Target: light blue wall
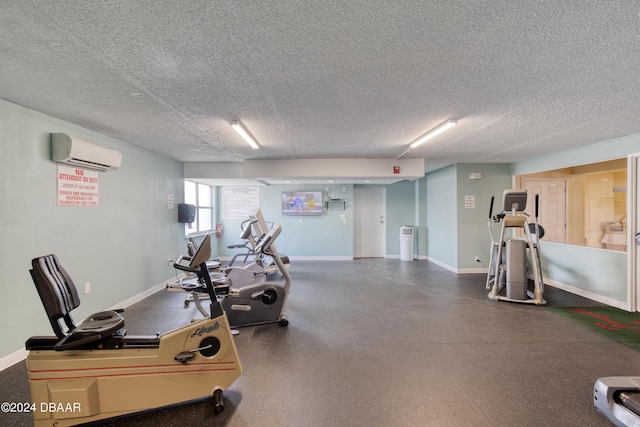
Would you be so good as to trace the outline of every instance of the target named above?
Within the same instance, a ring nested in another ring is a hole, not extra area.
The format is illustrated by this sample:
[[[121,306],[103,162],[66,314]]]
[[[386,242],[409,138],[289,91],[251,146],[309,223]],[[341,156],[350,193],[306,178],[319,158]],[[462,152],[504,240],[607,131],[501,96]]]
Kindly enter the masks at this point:
[[[532,173],[586,164],[627,157],[627,155],[640,152],[640,133],[628,136],[614,139],[549,155],[517,162],[512,164],[512,175],[518,175]]]
[[[33,335],[47,335],[53,333],[29,272],[32,258],[52,253],[56,253],[80,290],[82,304],[73,317],[80,320],[89,314],[104,309],[163,282],[175,273],[166,260],[173,259],[184,250],[183,228],[177,221],[177,210],[167,209],[167,196],[172,193],[177,204],[183,197],[182,164],[5,101],[0,100],[0,144],[2,148],[0,190],[0,276],[0,293],[5,296],[0,300],[0,316],[3,332],[0,344],[0,358],[23,348],[25,340]],[[120,170],[99,173],[99,207],[60,207],[56,205],[56,164],[50,160],[50,136],[51,132],[62,132],[121,151],[123,158]],[[85,282],[91,282],[91,293],[82,294]]]
[[[340,204],[332,204],[330,209],[324,209],[322,215],[301,217],[297,216],[283,215],[281,209],[282,191],[323,191],[324,199],[328,198],[325,186],[318,184],[305,184],[303,185],[273,185],[260,187],[260,207],[266,221],[282,225],[282,233],[276,241],[278,252],[295,257],[342,258],[349,258],[353,256],[353,188],[352,184],[340,185],[340,189],[347,188],[346,192],[339,191],[335,197],[346,197],[346,209],[342,210]],[[223,237],[218,240],[218,256],[227,257],[234,255],[237,251],[226,248],[227,244],[240,242],[239,236],[241,231],[240,225],[243,220],[222,220],[224,231]],[[339,217],[344,214],[346,223]]]
[[[430,173],[418,182],[419,207],[426,206],[426,234],[426,253],[429,259],[443,264],[455,270],[482,268],[482,264],[475,263],[474,257],[478,256],[487,266],[491,242],[487,226],[490,197],[494,196],[499,200],[505,188],[509,188],[511,180],[510,165],[502,164],[457,164]],[[465,196],[474,196],[475,208],[467,208],[465,204]],[[483,180],[470,180],[468,174],[472,173],[483,173]],[[422,219],[422,208],[418,213]]]
[[[427,190],[428,186],[426,177],[425,177],[415,181],[415,215],[416,219],[415,238],[415,252],[419,260],[428,256],[427,244],[428,210],[428,194]]]
[[[457,221],[458,227],[457,240],[458,244],[457,263],[457,268],[482,268],[482,264],[476,263],[473,257],[477,256],[483,261],[484,265],[488,265],[491,242],[487,224],[491,196],[495,197],[494,211],[499,208],[503,191],[511,186],[510,164],[457,164]],[[475,208],[466,208],[465,203],[465,196],[475,196]],[[483,178],[479,180],[469,180],[469,173],[483,173]]]
[[[546,277],[561,284],[565,284],[618,301],[623,304],[627,304],[627,256],[626,252],[609,251],[566,244],[556,244],[545,242],[542,247],[542,254],[543,266],[546,271]],[[561,168],[625,157],[629,154],[640,152],[640,133],[562,152],[551,155],[514,163],[512,167],[512,174],[517,175]]]
[[[625,253],[620,253],[616,251],[550,242],[542,241],[541,250],[541,260],[543,272],[543,276],[556,282],[619,301],[626,301],[627,297],[626,276],[626,269],[627,263]]]
[[[416,204],[415,197],[415,183],[407,181],[403,181],[386,186],[386,252],[387,256],[400,256],[400,243],[399,238],[401,225],[416,225],[415,208]]]
[[[428,199],[427,204],[427,225],[426,229],[427,253],[429,258],[452,267],[457,267],[457,237],[458,233],[457,226],[457,166],[453,165],[427,174],[426,179]]]
[[[320,184],[307,184],[303,185],[269,185],[259,189],[261,210],[266,220],[281,224],[283,231],[276,244],[279,252],[296,257],[327,258],[353,258],[353,184],[340,185],[337,196],[346,198],[346,209],[342,210],[337,204],[332,204],[330,209],[324,209],[322,216],[295,217],[281,214],[281,191],[323,191],[326,200],[327,196],[327,187]],[[415,183],[403,181],[395,184],[384,186],[386,190],[386,254],[390,256],[399,256],[399,231],[400,225],[416,223]],[[217,239],[217,255],[226,258],[232,256],[237,252],[226,248],[228,244],[239,243],[240,227],[242,220],[221,220],[224,230],[222,238]],[[346,224],[342,222],[341,215],[345,215]],[[342,188],[347,188],[346,193],[341,192]],[[218,197],[218,208],[222,205]],[[366,185],[360,187],[372,187]],[[334,191],[330,187],[329,192]]]

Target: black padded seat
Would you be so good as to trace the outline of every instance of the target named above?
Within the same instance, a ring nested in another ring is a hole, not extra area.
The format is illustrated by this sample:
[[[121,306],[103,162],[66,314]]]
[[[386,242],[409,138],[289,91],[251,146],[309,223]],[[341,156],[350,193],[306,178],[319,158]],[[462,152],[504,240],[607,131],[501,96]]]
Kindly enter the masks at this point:
[[[124,326],[124,320],[116,311],[103,311],[91,315],[79,325],[75,324],[70,313],[81,304],[75,285],[55,254],[45,256],[33,259],[30,272],[52,327],[59,340],[54,346],[55,350],[60,351],[80,347],[109,337]],[[67,330],[65,331],[59,321],[64,320]]]
[[[82,336],[90,335],[98,333],[103,337],[111,334],[124,326],[124,320],[117,311],[102,311],[91,315],[71,331],[73,335]]]
[[[210,275],[211,280],[214,290],[217,295],[221,295],[228,294],[232,283],[231,279],[230,279],[222,274],[218,276]],[[188,292],[193,292],[206,293],[207,291],[206,284],[200,282],[196,280],[190,281],[185,281],[180,284],[182,289]]]

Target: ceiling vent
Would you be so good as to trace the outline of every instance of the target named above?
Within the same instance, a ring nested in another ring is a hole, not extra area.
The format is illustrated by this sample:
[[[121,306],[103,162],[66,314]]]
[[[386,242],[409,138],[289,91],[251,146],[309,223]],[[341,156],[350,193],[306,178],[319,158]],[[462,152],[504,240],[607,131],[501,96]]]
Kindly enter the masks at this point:
[[[115,170],[120,167],[122,155],[118,151],[78,139],[62,133],[52,133],[51,141],[52,149],[52,160],[56,162],[86,168],[100,170],[100,171]]]

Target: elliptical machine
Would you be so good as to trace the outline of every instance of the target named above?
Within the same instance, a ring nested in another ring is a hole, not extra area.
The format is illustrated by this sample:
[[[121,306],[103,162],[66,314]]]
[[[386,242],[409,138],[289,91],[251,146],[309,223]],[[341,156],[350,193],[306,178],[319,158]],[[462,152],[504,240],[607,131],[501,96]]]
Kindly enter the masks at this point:
[[[491,289],[488,298],[495,301],[505,301],[543,305],[547,303],[543,298],[544,288],[540,258],[540,252],[539,239],[543,237],[544,231],[542,227],[538,225],[538,214],[539,196],[535,195],[535,215],[533,224],[529,224],[526,213],[527,191],[523,190],[510,189],[504,191],[502,200],[503,210],[496,216],[492,217],[494,197],[491,198],[489,213],[488,226],[491,239],[491,246],[489,266],[486,282],[486,289]],[[501,230],[498,241],[494,237],[491,221],[502,223]],[[514,230],[522,230],[525,239],[513,239]],[[528,290],[529,276],[533,281],[533,291]],[[511,237],[505,241],[507,228],[512,232]],[[501,294],[502,290],[506,290],[506,295]]]

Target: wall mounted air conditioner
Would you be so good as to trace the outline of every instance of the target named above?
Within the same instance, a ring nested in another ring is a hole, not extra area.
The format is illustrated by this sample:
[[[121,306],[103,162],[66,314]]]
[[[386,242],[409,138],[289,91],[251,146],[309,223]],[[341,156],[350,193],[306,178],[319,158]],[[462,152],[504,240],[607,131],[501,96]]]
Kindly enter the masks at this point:
[[[78,139],[62,133],[52,133],[51,139],[52,153],[52,160],[56,162],[86,168],[95,169],[103,171],[110,170],[115,170],[119,168],[121,164],[121,153],[115,150]]]

